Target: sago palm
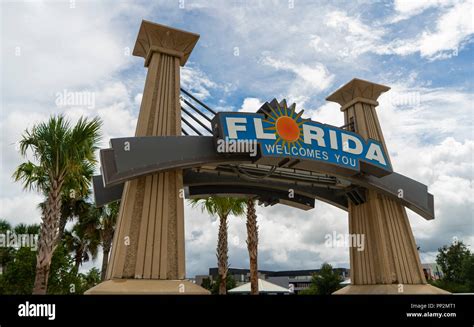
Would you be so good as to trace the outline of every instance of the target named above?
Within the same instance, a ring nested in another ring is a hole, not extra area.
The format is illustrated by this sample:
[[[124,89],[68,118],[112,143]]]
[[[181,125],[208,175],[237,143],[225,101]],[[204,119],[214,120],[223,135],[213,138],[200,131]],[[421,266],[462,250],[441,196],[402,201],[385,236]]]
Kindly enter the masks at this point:
[[[100,131],[101,121],[97,118],[90,120],[80,118],[74,127],[62,115],[52,117],[46,122],[37,124],[30,130],[26,130],[20,141],[20,152],[25,158],[29,149],[32,153],[34,160],[25,162],[18,166],[13,175],[15,181],[21,181],[26,189],[32,189],[42,192],[47,197],[42,216],[42,221],[37,256],[35,281],[33,290],[33,294],[45,294],[47,290],[47,284],[52,256],[56,246],[56,240],[58,235],[61,210],[61,196],[66,185],[76,185],[79,194],[90,187],[90,180],[87,175],[88,171],[95,165],[96,161],[94,153],[97,148],[97,144],[100,138]]]
[[[226,294],[226,285],[228,266],[228,228],[227,219],[229,215],[241,216],[245,211],[246,200],[241,198],[221,197],[209,197],[204,199],[191,199],[190,201],[193,207],[200,206],[202,210],[207,212],[211,215],[217,215],[219,218],[219,226],[217,250],[218,270],[220,284],[219,285],[219,294],[222,295]]]

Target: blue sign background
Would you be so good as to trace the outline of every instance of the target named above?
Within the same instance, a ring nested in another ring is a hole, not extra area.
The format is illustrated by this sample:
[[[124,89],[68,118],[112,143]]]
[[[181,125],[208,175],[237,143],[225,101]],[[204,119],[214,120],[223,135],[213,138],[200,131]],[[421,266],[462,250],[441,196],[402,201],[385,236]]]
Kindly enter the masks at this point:
[[[301,159],[321,161],[359,171],[361,160],[388,171],[392,171],[388,158],[380,142],[370,139],[366,141],[361,136],[356,133],[348,131],[329,125],[319,123],[312,121],[306,121],[302,124],[316,126],[322,129],[324,133],[325,147],[320,147],[314,139],[311,144],[307,144],[300,140],[300,145],[294,143],[282,145],[282,143],[275,140],[265,139],[257,139],[254,122],[254,118],[261,118],[265,133],[274,132],[266,129],[275,125],[264,120],[265,116],[261,114],[224,112],[218,114],[223,133],[221,137],[230,139],[226,118],[233,117],[246,118],[246,131],[237,131],[238,140],[256,140],[261,146],[262,154],[266,156],[287,158],[286,157]],[[361,154],[357,155],[343,151],[342,134],[346,134],[351,135],[359,139],[363,146],[363,150]],[[368,159],[364,156],[372,143],[379,145],[386,164],[385,166],[376,160]],[[330,147],[329,133],[330,129],[336,133],[337,145],[337,150]],[[300,117],[296,123],[303,121]],[[277,139],[279,134],[275,132]]]

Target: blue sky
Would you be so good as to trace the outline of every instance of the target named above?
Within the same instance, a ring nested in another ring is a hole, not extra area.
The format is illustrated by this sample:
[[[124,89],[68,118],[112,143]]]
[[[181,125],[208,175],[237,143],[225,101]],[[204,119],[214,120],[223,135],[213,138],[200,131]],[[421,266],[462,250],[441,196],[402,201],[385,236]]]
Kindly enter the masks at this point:
[[[176,1],[30,1],[26,2],[6,1],[1,3],[1,119],[0,216],[16,223],[41,222],[37,206],[41,199],[39,194],[25,192],[11,180],[11,172],[21,161],[16,149],[22,130],[61,111],[74,121],[81,115],[92,116],[98,115],[104,119],[104,148],[110,138],[133,135],[146,72],[142,58],[130,56],[142,18],[202,35],[182,73],[182,85],[218,110],[256,111],[264,101],[285,98],[305,111],[307,118],[342,126],[343,118],[337,104],[327,103],[325,97],[355,76],[393,87],[379,101],[378,113],[395,170],[426,184],[435,197],[436,220],[428,222],[410,211],[409,216],[423,261],[433,261],[436,249],[456,237],[470,244],[474,241],[472,168],[473,146],[473,1],[336,1],[330,2],[304,1]],[[328,248],[324,246],[324,236],[333,232],[347,233],[347,213],[319,202],[314,210],[304,212],[281,206],[258,209],[261,241],[259,262],[262,269],[293,269],[318,268],[324,260],[338,267],[348,267],[347,248]],[[186,207],[187,274],[191,277],[215,265],[217,222],[199,211]],[[231,267],[247,267],[244,220],[236,218],[231,220],[229,231]],[[55,99],[63,90],[94,93],[94,108],[79,105],[57,106]]]

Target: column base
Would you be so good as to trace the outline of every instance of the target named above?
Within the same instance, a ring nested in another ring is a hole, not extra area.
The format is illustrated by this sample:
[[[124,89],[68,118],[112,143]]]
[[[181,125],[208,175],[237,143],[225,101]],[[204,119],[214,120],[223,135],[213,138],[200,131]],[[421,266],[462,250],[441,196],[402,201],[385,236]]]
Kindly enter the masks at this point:
[[[331,294],[336,295],[369,294],[391,294],[396,295],[419,294],[452,294],[449,292],[436,287],[429,284],[403,284],[403,292],[399,292],[399,288],[398,284],[375,284],[371,285],[349,285]]]
[[[89,295],[143,295],[147,294],[166,295],[208,295],[211,293],[202,287],[195,284],[188,280],[167,280],[145,279],[111,279],[103,282],[86,291],[84,294]]]

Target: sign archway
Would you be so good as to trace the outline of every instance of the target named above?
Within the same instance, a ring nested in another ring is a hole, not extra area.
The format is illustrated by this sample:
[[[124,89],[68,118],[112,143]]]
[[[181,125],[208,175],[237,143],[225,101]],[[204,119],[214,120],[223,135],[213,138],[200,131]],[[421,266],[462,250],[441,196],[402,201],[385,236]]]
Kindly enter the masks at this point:
[[[111,140],[111,148],[100,151],[102,175],[94,177],[94,192],[98,206],[121,198],[121,206],[108,267],[106,281],[90,289],[86,294],[206,294],[207,291],[185,279],[184,218],[183,197],[200,197],[210,195],[226,195],[253,196],[265,205],[283,204],[306,210],[312,209],[316,198],[348,211],[349,234],[364,234],[366,242],[364,252],[350,247],[351,285],[339,290],[336,294],[364,294],[377,293],[432,294],[445,292],[426,283],[405,206],[427,219],[434,219],[434,201],[426,186],[393,171],[376,110],[378,97],[390,87],[354,78],[325,99],[340,104],[346,125],[338,127],[304,119],[294,104],[288,105],[285,100],[267,102],[255,113],[215,112],[180,87],[180,67],[185,64],[200,35],[149,22],[143,20],[133,54],[144,58],[148,71],[135,136]]]

